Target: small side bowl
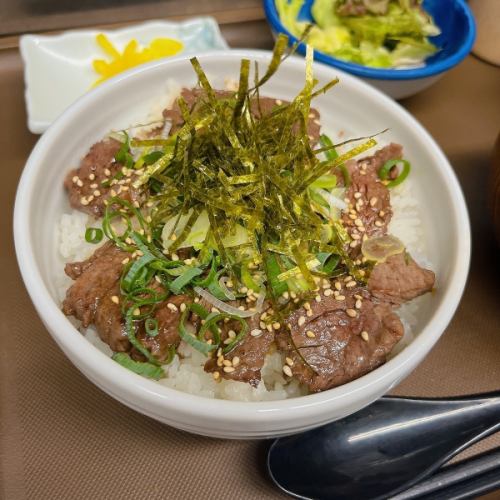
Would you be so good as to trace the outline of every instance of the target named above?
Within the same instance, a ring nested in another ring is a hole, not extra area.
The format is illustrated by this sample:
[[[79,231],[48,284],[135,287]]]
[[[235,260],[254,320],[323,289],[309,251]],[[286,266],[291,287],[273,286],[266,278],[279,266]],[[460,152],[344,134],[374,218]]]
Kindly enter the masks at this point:
[[[427,88],[434,83],[449,70],[462,61],[470,52],[474,43],[476,35],[476,28],[473,14],[464,0],[424,0],[423,5],[425,10],[430,13],[441,30],[441,34],[431,40],[441,49],[436,54],[426,60],[423,66],[410,69],[389,69],[373,68],[341,60],[320,51],[315,51],[315,59],[326,64],[343,70],[359,77],[395,99],[399,99],[411,96]],[[281,22],[275,4],[275,0],[263,0],[264,6],[267,19],[275,35],[283,33],[288,35],[291,44],[296,42],[297,38],[290,33]],[[306,0],[299,15],[300,19],[307,21],[313,21],[311,10],[314,0]],[[305,54],[305,44],[299,44],[298,53]]]
[[[357,78],[322,64],[314,63],[315,78],[324,83],[338,76],[342,82],[331,91],[316,98],[314,105],[321,113],[324,130],[335,130],[339,126],[348,134],[364,135],[388,126],[390,130],[383,139],[404,144],[406,158],[413,164],[415,195],[421,208],[422,220],[428,246],[427,255],[438,277],[436,292],[427,296],[416,314],[415,337],[404,348],[384,365],[351,382],[324,392],[280,401],[246,402],[209,399],[179,391],[132,373],[105,355],[87,340],[61,311],[58,295],[58,277],[64,272],[54,232],[62,214],[70,210],[63,183],[66,172],[79,162],[90,146],[111,130],[120,130],[140,121],[163,94],[167,78],[174,77],[180,86],[193,86],[198,81],[186,55],[142,66],[109,80],[85,95],[64,112],[38,141],[25,167],[17,192],[14,216],[14,233],[17,259],[27,290],[40,317],[55,341],[78,369],[95,384],[116,399],[137,411],[177,428],[207,436],[238,439],[249,438],[255,439],[297,433],[346,416],[373,402],[409,374],[426,355],[442,334],[456,310],[466,282],[470,258],[470,229],[465,201],[455,174],[444,154],[425,129],[397,103]],[[238,78],[241,58],[245,57],[258,62],[262,67],[270,63],[271,53],[264,51],[225,51],[202,54],[198,58],[215,88],[222,88],[226,78]],[[290,56],[263,90],[263,94],[290,100],[300,91],[304,80],[304,59]]]

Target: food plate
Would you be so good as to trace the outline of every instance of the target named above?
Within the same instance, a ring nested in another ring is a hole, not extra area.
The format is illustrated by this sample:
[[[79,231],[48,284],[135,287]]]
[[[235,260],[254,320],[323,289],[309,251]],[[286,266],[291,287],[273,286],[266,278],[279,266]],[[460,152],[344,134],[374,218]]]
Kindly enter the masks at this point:
[[[79,97],[89,90],[98,77],[92,67],[92,59],[103,58],[103,53],[96,42],[96,35],[103,32],[120,51],[131,39],[135,39],[142,45],[148,45],[154,38],[164,37],[176,39],[184,44],[183,54],[201,53],[208,50],[227,49],[227,44],[221,34],[217,22],[212,17],[198,17],[183,22],[151,21],[114,30],[73,30],[55,36],[33,35],[25,35],[20,38],[20,49],[24,64],[25,90],[25,99],[28,116],[28,128],[33,133],[43,133],[62,112]]]

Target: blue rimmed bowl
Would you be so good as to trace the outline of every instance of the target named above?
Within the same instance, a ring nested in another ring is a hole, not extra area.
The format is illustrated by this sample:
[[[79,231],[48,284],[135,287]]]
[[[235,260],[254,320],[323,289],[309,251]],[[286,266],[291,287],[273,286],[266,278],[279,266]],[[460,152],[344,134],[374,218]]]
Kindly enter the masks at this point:
[[[420,67],[408,69],[391,69],[373,68],[341,60],[320,51],[315,51],[315,60],[343,70],[359,77],[378,88],[395,99],[399,99],[413,95],[427,88],[439,79],[447,71],[462,61],[469,53],[475,40],[476,30],[474,18],[470,9],[464,0],[424,0],[423,5],[424,9],[432,15],[441,32],[440,36],[432,37],[432,42],[441,49],[434,55],[426,60],[424,64]],[[274,0],[263,0],[266,16],[274,34],[284,33],[289,36],[290,43],[294,43],[298,40],[282,24],[278,14]],[[310,10],[315,0],[305,0],[299,15],[299,20],[314,21]],[[299,44],[298,53],[305,54],[305,44]]]

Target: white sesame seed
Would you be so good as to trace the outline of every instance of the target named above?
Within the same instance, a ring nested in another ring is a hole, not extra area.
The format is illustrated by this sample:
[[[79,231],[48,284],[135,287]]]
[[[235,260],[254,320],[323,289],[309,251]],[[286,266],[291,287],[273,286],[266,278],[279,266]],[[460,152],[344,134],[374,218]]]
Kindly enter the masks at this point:
[[[361,227],[363,224],[361,220],[362,219],[357,218],[354,222],[356,226]]]
[[[303,316],[300,316],[298,320],[298,324],[299,326],[303,326],[306,320],[307,319]]]
[[[377,197],[372,197],[370,200],[370,206],[373,207],[375,206],[378,200]]]
[[[121,263],[124,265],[125,265],[129,262],[129,258],[127,257],[123,259]]]
[[[345,300],[345,296],[343,295],[337,295],[336,298],[337,301],[341,301]]]
[[[297,298],[297,296],[295,292],[291,291],[290,293],[290,297],[293,299]]]
[[[351,288],[355,286],[356,286],[356,281],[352,280],[346,283],[346,287]]]
[[[381,212],[380,210],[378,214],[381,218],[382,217],[386,214],[385,213],[382,209]]]
[[[96,174],[92,173],[88,176],[89,180],[93,181],[95,179],[95,175]]]
[[[277,99],[275,101],[278,106],[282,105],[283,102],[281,101],[283,100]]]
[[[220,378],[220,374],[217,370],[216,372],[213,372],[213,377],[216,381],[217,380]]]
[[[261,329],[266,329],[266,322],[265,324],[262,320],[261,322],[260,320],[259,325]]]
[[[184,312],[185,311],[187,307],[185,303],[181,303],[179,307],[181,312]]]
[[[315,338],[316,336],[314,332],[310,330],[309,329],[306,333],[306,336],[309,338]]]
[[[385,224],[380,220],[376,220],[378,221],[375,221],[375,226],[380,227],[381,227]]]
[[[354,194],[354,198],[357,199],[361,198],[362,194],[359,192],[355,192]]]
[[[72,177],[72,181],[73,183],[77,183],[78,179],[79,181],[78,175],[77,177],[76,175]]]
[[[355,307],[358,309],[360,309],[362,305],[362,301],[359,299],[357,299],[355,303]]]
[[[272,324],[273,329],[278,330],[279,330],[281,326],[279,322],[276,322]]]
[[[326,289],[324,292],[324,295],[327,296],[331,296],[333,293],[334,292],[330,289]]]
[[[83,181],[79,179],[78,179],[76,183],[78,187],[83,187]]]
[[[306,316],[309,317],[313,316],[313,311],[310,309],[306,311]]]
[[[176,305],[171,303],[168,303],[167,306],[167,308],[171,310],[173,312],[178,312],[178,309]]]
[[[361,336],[364,341],[368,341],[369,340],[369,336],[367,331],[362,331],[361,334]]]
[[[359,243],[359,241],[358,240],[354,240],[352,241],[351,241],[349,245],[351,249],[352,248],[355,248]]]
[[[139,308],[135,308],[137,309],[134,309],[133,314],[135,316],[139,316],[141,313]]]
[[[269,323],[266,327],[266,328],[268,332],[272,332],[273,330],[273,326],[270,324]]]
[[[292,366],[293,366],[294,362],[293,361],[290,357],[286,357],[285,360],[287,365]]]
[[[119,297],[115,295],[114,295],[112,296],[111,297],[111,301],[116,304],[119,304]]]
[[[256,337],[260,336],[262,334],[262,330],[258,329],[253,329],[250,334],[251,336]]]
[[[171,256],[172,261],[177,261],[179,260],[179,256],[175,253],[172,253]]]
[[[225,366],[223,369],[224,372],[227,373],[231,373],[235,371],[235,368],[231,366]]]
[[[212,307],[211,310],[212,313],[220,313],[219,309],[218,309],[214,307]]]
[[[353,309],[346,309],[346,313],[348,316],[353,318],[357,316],[357,314],[355,310]]]
[[[353,239],[354,240],[359,240],[361,238],[359,234],[353,233],[352,232],[351,236]]]
[[[286,299],[289,299],[289,293],[290,292],[286,291],[284,293],[283,291],[282,297]]]
[[[293,377],[291,376],[293,375],[291,369],[288,365],[284,365],[283,368],[283,373],[289,377]]]
[[[236,356],[232,358],[232,365],[234,366],[238,366],[240,362],[240,358],[237,356]]]
[[[104,173],[106,176],[110,176],[111,175],[111,171],[107,168],[104,169]]]
[[[225,360],[227,359],[223,360],[223,365],[226,366],[232,366],[232,362],[229,360]]]

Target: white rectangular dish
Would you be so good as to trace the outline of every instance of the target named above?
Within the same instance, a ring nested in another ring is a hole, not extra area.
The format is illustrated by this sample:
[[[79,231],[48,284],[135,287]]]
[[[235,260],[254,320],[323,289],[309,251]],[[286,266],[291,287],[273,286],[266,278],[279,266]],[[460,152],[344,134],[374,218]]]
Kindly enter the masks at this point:
[[[21,37],[20,44],[21,55],[24,63],[25,97],[28,119],[28,128],[33,133],[43,133],[66,108],[89,90],[98,77],[92,66],[92,59],[103,58],[103,53],[96,41],[96,34],[104,33],[115,46],[121,51],[131,39],[136,39],[139,44],[146,45],[156,38],[161,37],[173,38],[183,43],[184,47],[181,54],[197,54],[210,50],[221,50],[229,48],[220,32],[217,22],[212,17],[200,17],[181,22],[151,21],[114,30],[71,30],[55,36],[33,35],[25,35]]]

